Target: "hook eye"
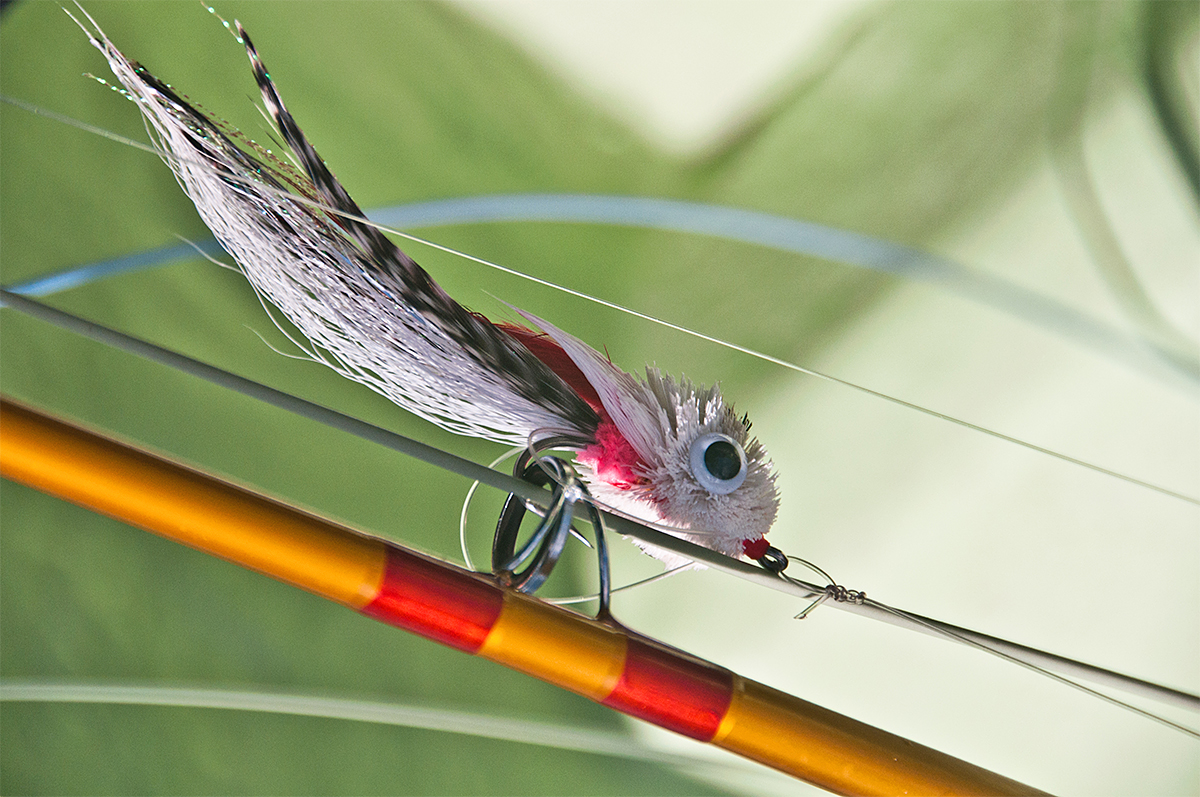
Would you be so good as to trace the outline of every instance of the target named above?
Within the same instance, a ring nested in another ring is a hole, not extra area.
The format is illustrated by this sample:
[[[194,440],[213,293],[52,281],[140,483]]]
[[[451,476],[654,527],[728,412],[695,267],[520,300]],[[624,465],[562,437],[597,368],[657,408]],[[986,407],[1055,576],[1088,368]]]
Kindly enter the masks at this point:
[[[764,569],[777,574],[781,573],[788,567],[788,560],[785,554],[777,548],[773,547],[769,547],[763,555],[756,560]]]

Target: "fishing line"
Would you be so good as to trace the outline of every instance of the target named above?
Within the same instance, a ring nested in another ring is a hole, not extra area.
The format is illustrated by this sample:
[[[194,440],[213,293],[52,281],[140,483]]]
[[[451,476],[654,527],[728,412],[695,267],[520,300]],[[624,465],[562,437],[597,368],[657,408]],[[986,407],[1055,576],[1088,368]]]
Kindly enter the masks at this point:
[[[1091,696],[1159,723],[1200,740],[1200,731],[1173,721],[1167,718],[1136,706],[1027,661],[952,631],[940,623],[929,622],[917,616],[866,597],[864,593],[864,604],[875,607],[903,619],[928,628],[947,638],[975,648],[1071,687]]]
[[[460,514],[459,531],[460,548],[466,568],[472,570],[476,569],[472,561],[468,548],[466,537],[466,525],[470,504],[481,482],[475,479],[471,484],[466,493]],[[487,466],[492,471],[501,463],[520,453],[525,448],[519,447],[514,447],[495,459]]]
[[[0,289],[0,305],[95,341],[172,368],[404,454],[546,506],[553,495],[523,481],[446,452],[158,346]],[[831,601],[828,605],[931,635],[983,647],[1027,663],[1030,667],[1061,672],[1200,713],[1200,697],[1188,693],[904,611],[891,609],[872,599],[860,603]],[[725,573],[810,601],[826,593],[826,588],[775,573],[719,553],[623,516],[604,513],[603,523],[617,533],[633,537]]]
[[[611,588],[611,594],[658,582],[684,571],[694,569],[690,563],[673,567],[662,572],[619,587]],[[548,603],[556,605],[571,605],[599,599],[599,594],[590,594],[560,598],[542,598]]]
[[[0,95],[0,101],[18,107],[35,115],[41,116],[66,125],[71,126],[127,146],[153,154],[161,158],[163,154],[152,145],[143,143],[65,115],[7,95]],[[119,89],[109,84],[99,78],[91,76],[117,93],[124,93]]]
[[[449,198],[372,210],[367,215],[379,224],[402,228],[502,222],[549,222],[603,224],[679,232],[734,241],[895,275],[913,281],[930,284],[1036,325],[1161,378],[1170,373],[1170,383],[1194,396],[1200,377],[1200,364],[1182,360],[1175,351],[1145,336],[1134,337],[1061,302],[985,272],[974,270],[938,255],[847,230],[747,209],[658,197],[616,196],[588,194],[508,194]]]
[[[849,589],[839,584],[822,568],[800,557],[788,556],[789,560],[799,563],[820,575],[828,582],[818,597],[797,615],[795,619],[804,619],[815,609],[830,599],[836,603],[868,607],[886,612],[901,620],[901,625],[910,624],[993,655],[1004,660],[1073,687],[1085,693],[1199,739],[1200,731],[1183,725],[1086,686],[1027,660],[1007,652],[992,644],[985,644],[972,632],[963,634],[961,629],[902,610],[867,597],[865,592]],[[1200,712],[1200,697],[1187,695],[1192,699],[1173,701],[1177,705]],[[810,586],[781,572],[781,578],[806,586]]]

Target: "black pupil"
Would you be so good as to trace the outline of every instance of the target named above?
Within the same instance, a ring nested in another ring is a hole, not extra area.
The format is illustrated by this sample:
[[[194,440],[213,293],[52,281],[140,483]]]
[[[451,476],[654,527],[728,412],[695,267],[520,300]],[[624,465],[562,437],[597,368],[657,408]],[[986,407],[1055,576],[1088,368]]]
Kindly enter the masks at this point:
[[[736,447],[728,441],[719,440],[712,443],[706,450],[704,456],[704,462],[707,469],[714,477],[726,481],[732,479],[737,476],[741,469],[741,461]]]

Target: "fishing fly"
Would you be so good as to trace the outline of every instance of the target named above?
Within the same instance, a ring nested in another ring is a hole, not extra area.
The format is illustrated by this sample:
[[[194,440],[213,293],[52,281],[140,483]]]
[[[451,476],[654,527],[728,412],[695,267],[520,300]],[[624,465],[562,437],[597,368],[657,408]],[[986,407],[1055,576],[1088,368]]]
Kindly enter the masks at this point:
[[[527,479],[547,475],[571,499],[542,524],[569,527],[570,505],[585,494],[603,506],[661,526],[676,535],[731,557],[747,556],[779,569],[787,563],[765,540],[779,510],[776,475],[764,448],[751,434],[749,416],[739,416],[717,386],[706,387],[647,366],[642,377],[620,370],[604,355],[545,320],[516,309],[525,323],[495,322],[458,304],[410,257],[364,218],[363,211],[329,170],[286,107],[265,64],[245,30],[235,22],[267,110],[301,168],[294,167],[197,108],[143,66],[123,55],[94,22],[89,41],[102,53],[127,96],[139,106],[160,153],[204,221],[261,297],[282,313],[308,340],[308,355],[420,417],[455,433],[529,447],[533,455],[518,459],[517,473]],[[547,463],[539,454],[548,446],[573,451],[581,481],[569,480],[558,464]],[[531,591],[541,584],[557,556],[550,556],[515,585]],[[643,550],[675,567],[684,559],[643,542]],[[506,510],[497,534],[514,534],[520,517]],[[494,561],[505,572],[525,557],[516,551]]]

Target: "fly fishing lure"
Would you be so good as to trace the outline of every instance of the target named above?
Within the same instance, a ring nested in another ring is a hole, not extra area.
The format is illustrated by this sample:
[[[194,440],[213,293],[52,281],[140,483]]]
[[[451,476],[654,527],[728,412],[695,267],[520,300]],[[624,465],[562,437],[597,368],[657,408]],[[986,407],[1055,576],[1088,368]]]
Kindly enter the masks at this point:
[[[235,22],[266,106],[302,171],[200,110],[140,64],[124,56],[89,16],[94,30],[84,30],[142,114],[158,150],[206,224],[256,290],[305,335],[311,357],[383,395],[405,409],[452,432],[530,447],[545,437],[572,451],[587,490],[600,504],[667,527],[680,536],[729,556],[747,556],[779,568],[785,562],[765,539],[778,511],[777,477],[762,445],[750,435],[750,420],[737,415],[717,386],[703,387],[647,367],[643,378],[618,369],[606,356],[540,318],[514,308],[529,325],[491,321],[457,303],[418,264],[364,218],[363,212],[326,166],[286,108],[265,65],[245,31]],[[644,551],[672,565],[682,561],[674,554],[643,544]]]

